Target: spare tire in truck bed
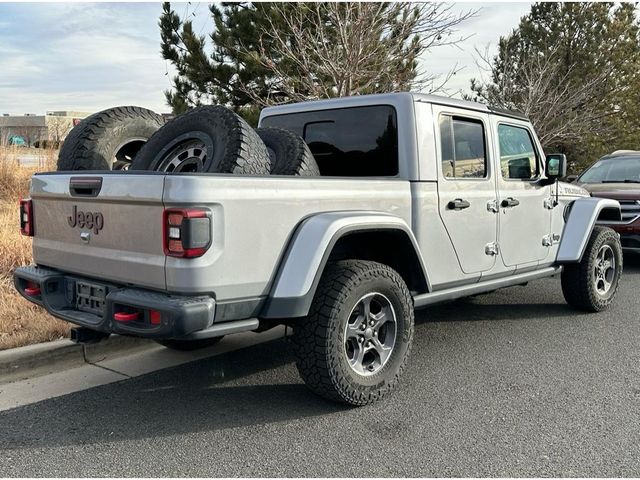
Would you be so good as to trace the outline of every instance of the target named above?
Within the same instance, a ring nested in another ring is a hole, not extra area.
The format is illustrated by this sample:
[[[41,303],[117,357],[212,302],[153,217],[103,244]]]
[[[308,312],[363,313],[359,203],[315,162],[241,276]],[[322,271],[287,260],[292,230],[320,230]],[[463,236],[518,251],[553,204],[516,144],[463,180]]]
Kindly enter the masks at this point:
[[[108,109],[94,114],[84,119],[72,129],[64,142],[59,155],[57,166],[57,170],[61,171],[70,170],[112,170],[127,169],[143,145],[164,123],[163,117],[143,107],[123,106]]]
[[[277,175],[320,176],[320,171],[315,159],[304,140],[299,136],[294,133],[284,129],[278,128],[265,128],[255,129],[267,148],[271,160],[270,174]]]
[[[168,122],[153,135],[137,155],[131,167],[132,170],[150,170],[168,172],[211,172],[264,175],[270,173],[270,157],[264,144],[258,135],[242,118],[232,111],[222,106],[201,106],[180,115]]]

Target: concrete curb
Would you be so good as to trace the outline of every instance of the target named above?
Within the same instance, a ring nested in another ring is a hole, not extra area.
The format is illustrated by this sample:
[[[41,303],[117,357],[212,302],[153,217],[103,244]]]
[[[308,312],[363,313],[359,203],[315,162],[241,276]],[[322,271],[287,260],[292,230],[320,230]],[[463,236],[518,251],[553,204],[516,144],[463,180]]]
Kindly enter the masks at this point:
[[[82,346],[65,339],[0,351],[0,385],[11,382],[48,374],[88,363],[94,363],[106,360],[111,356],[127,354],[153,347],[157,344],[151,340],[115,335],[111,335],[110,337],[96,344]]]

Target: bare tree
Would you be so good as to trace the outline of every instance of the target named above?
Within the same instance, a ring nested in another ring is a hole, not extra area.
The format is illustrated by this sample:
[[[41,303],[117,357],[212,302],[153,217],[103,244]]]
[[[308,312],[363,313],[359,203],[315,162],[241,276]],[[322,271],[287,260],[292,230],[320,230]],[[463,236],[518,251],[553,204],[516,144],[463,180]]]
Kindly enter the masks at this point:
[[[287,27],[278,26],[270,19],[262,33],[256,50],[240,46],[242,55],[253,57],[262,66],[272,73],[269,96],[256,96],[257,89],[250,83],[242,84],[242,90],[261,106],[290,101],[297,101],[372,93],[400,91],[411,89],[433,93],[442,89],[455,70],[442,78],[419,70],[419,58],[432,47],[455,44],[463,40],[455,31],[455,27],[476,13],[472,11],[457,14],[452,12],[451,6],[441,3],[417,3],[395,2],[382,3],[350,2],[318,2],[293,5],[277,4],[276,18]]]
[[[565,66],[558,58],[558,49],[552,49],[548,55],[529,55],[501,63],[499,72],[496,68],[495,59],[491,58],[486,48],[482,53],[476,49],[478,59],[477,64],[482,71],[491,75],[492,83],[472,80],[472,89],[476,94],[476,98],[497,107],[522,111],[530,118],[543,145],[548,146],[576,142],[588,136],[603,136],[610,133],[610,124],[601,120],[617,112],[613,104],[610,109],[603,109],[601,104],[596,100],[606,88],[612,73],[608,68],[586,78],[579,84],[569,80],[574,76],[576,65]]]
[[[73,121],[68,117],[51,115],[47,116],[48,138],[45,140],[51,140],[55,146],[64,140],[64,139],[73,127]]]

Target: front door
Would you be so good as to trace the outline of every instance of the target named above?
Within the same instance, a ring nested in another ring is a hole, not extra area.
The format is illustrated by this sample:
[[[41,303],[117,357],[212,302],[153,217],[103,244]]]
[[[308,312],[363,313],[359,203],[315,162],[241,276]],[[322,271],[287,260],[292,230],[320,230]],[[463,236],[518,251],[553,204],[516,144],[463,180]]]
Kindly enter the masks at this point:
[[[498,181],[498,199],[500,208],[499,221],[499,245],[501,256],[506,266],[515,266],[537,262],[544,259],[547,255],[551,220],[550,187],[540,185],[539,180],[542,174],[542,154],[528,123],[516,120],[492,118],[494,134],[498,140],[499,158]]]
[[[438,174],[439,213],[457,255],[462,271],[467,274],[479,273],[491,269],[495,263],[496,256],[495,245],[497,238],[497,215],[493,209],[497,202],[496,193],[495,173],[491,167],[491,146],[489,115],[434,105],[434,117],[437,123],[437,135],[439,159]]]

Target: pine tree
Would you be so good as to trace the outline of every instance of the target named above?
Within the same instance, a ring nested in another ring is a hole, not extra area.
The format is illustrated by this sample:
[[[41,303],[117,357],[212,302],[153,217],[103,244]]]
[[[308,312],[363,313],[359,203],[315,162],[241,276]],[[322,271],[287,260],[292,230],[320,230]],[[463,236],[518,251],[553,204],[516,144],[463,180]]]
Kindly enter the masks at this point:
[[[250,81],[257,92],[264,92],[268,87],[269,72],[258,62],[244,52],[249,48],[257,48],[256,44],[267,21],[278,21],[271,18],[272,3],[260,3],[256,4],[224,2],[219,6],[212,4],[209,8],[214,25],[214,31],[208,37],[213,47],[211,53],[207,54],[207,37],[194,33],[192,21],[182,19],[171,7],[170,3],[165,1],[159,23],[161,34],[161,54],[175,66],[177,74],[173,79],[173,89],[165,92],[166,100],[175,113],[181,113],[194,106],[204,104],[224,104],[251,118],[256,116],[255,109],[251,109],[250,99],[240,86]]]
[[[270,2],[230,3],[209,6],[214,29],[208,37],[196,34],[191,21],[183,19],[165,2],[159,23],[162,42],[162,56],[176,67],[177,74],[173,79],[173,89],[164,93],[175,114],[197,105],[213,103],[229,106],[255,124],[258,108],[266,105],[328,97],[405,90],[415,86],[433,88],[436,77],[421,74],[418,67],[418,57],[432,47],[454,44],[462,39],[454,36],[454,27],[475,13],[452,14],[448,5],[437,3],[416,4],[393,2],[369,4],[347,3],[339,4]]]

